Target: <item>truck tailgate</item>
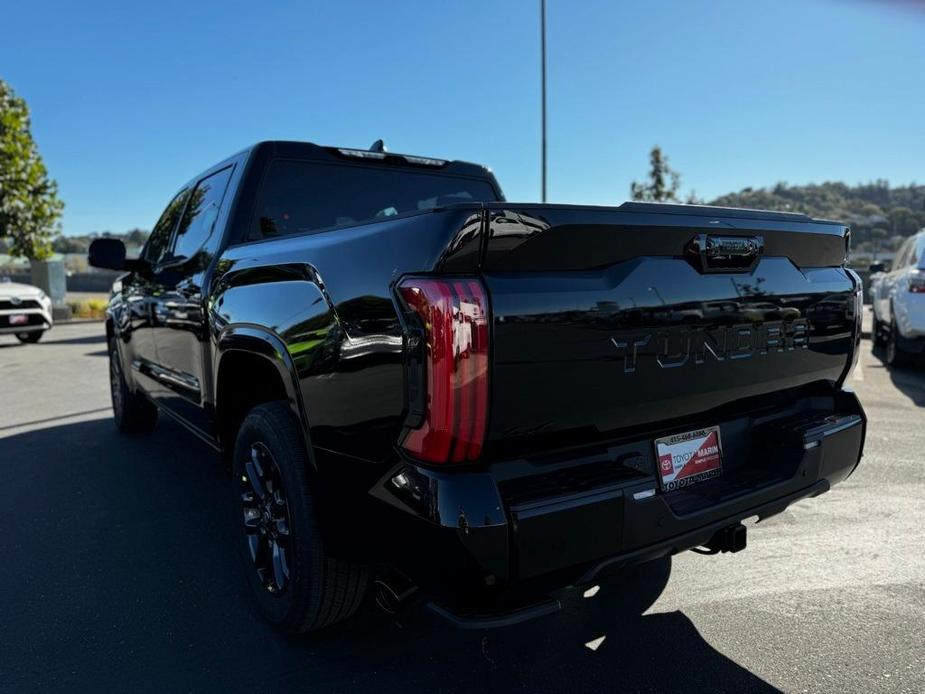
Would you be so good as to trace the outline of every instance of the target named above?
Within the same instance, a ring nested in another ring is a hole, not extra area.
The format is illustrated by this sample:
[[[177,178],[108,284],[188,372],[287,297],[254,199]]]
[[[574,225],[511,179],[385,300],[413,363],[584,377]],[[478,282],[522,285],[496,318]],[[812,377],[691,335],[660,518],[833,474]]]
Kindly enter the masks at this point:
[[[816,382],[834,383],[843,377],[852,359],[856,334],[855,282],[844,268],[848,229],[839,223],[814,221],[802,215],[677,206],[630,204],[615,208],[490,205],[482,268],[492,307],[491,409],[487,443],[496,452],[515,453],[610,439],[641,428],[657,431],[663,422],[692,421],[716,408],[770,393],[782,393]]]

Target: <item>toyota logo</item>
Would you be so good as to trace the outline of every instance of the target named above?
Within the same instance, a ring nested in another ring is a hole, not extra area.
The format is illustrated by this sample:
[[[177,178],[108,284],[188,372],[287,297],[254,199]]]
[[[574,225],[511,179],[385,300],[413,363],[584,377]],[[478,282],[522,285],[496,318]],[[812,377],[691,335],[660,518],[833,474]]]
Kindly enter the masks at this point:
[[[15,306],[20,304],[22,303],[22,299],[18,296],[14,296],[10,298],[10,303]]]

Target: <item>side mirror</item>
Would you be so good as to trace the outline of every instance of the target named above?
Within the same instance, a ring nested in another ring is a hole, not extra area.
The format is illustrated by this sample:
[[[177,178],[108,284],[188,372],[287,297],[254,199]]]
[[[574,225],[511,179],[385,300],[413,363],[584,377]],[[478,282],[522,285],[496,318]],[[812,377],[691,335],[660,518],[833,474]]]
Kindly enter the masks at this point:
[[[109,238],[97,238],[90,245],[88,255],[88,261],[91,266],[102,269],[121,270],[126,269],[126,249],[124,244],[121,240]]]
[[[886,264],[881,262],[877,262],[879,263],[874,263],[869,266],[869,272],[872,274],[885,272],[887,271]]]

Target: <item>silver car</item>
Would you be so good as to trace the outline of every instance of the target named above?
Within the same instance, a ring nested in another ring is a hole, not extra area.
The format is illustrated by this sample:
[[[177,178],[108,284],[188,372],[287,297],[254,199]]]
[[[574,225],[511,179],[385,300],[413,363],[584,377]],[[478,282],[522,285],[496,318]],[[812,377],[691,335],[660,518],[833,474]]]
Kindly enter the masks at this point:
[[[917,357],[925,352],[925,228],[905,241],[898,252],[891,268],[872,266],[871,285],[870,291],[874,316],[874,336],[876,343],[886,348],[886,360],[890,365],[899,367],[911,365]]]

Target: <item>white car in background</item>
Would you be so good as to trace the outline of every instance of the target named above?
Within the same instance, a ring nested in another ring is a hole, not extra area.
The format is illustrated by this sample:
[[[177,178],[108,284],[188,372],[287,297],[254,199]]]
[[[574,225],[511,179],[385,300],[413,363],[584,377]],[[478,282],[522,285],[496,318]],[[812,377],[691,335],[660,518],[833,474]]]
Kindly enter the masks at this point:
[[[51,299],[38,287],[6,281],[0,281],[0,334],[14,334],[21,343],[34,343],[40,340],[44,332],[53,327],[52,305]]]
[[[873,328],[875,344],[885,347],[886,361],[892,366],[901,367],[911,365],[925,350],[925,228],[905,241],[898,252],[890,270],[881,265],[871,265],[870,293],[873,306],[874,322]]]

